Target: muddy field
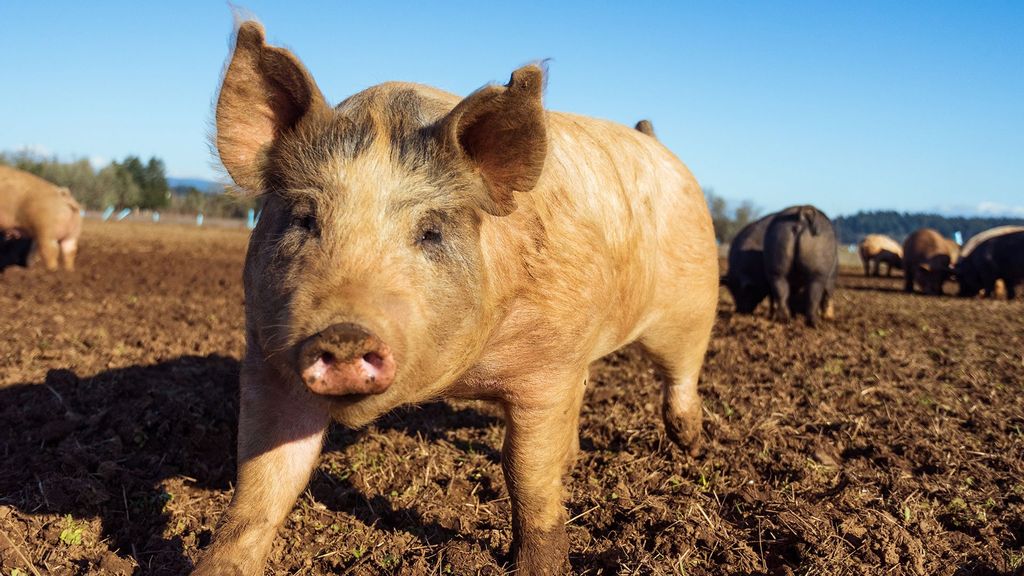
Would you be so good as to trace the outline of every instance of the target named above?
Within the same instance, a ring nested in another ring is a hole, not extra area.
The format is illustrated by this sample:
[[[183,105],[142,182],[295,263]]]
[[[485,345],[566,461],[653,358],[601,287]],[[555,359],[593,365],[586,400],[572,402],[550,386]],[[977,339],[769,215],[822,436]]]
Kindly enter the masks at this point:
[[[756,317],[733,317],[731,300],[724,294],[703,380],[704,450],[698,458],[686,457],[667,440],[660,420],[658,391],[649,362],[631,348],[595,364],[582,418],[581,454],[568,485],[572,566],[578,574],[873,574],[956,575],[1020,574],[1024,554],[1024,303],[909,296],[898,291],[900,279],[864,279],[852,271],[841,278],[836,321],[815,332],[798,323],[782,326]],[[229,501],[235,469],[236,382],[243,345],[240,273],[246,239],[245,231],[89,221],[83,237],[79,271],[69,275],[16,268],[0,273],[0,574],[181,574],[187,571]],[[318,471],[276,542],[268,574],[502,574],[510,542],[509,506],[498,462],[502,426],[496,410],[485,404],[457,402],[399,410],[365,431],[334,429]]]

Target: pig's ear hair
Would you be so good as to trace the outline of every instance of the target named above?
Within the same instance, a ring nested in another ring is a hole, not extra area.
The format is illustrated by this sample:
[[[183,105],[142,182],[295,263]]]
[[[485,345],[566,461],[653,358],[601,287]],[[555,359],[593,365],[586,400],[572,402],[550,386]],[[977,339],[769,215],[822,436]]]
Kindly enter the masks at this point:
[[[234,50],[223,78],[216,108],[216,130],[215,143],[222,163],[238,186],[252,193],[264,192],[264,170],[268,151],[273,141],[283,133],[295,127],[302,118],[313,109],[327,107],[323,97],[308,71],[292,53],[285,49],[266,45],[264,31],[261,25],[253,20],[240,23],[236,33]]]
[[[481,207],[489,213],[501,216],[509,214],[517,208],[513,192],[528,192],[533,189],[540,177],[547,153],[546,119],[542,104],[543,72],[538,65],[528,65],[514,71],[508,84],[504,86],[487,86],[466,97],[442,121],[442,135],[477,172],[487,190],[487,197],[481,199]]]

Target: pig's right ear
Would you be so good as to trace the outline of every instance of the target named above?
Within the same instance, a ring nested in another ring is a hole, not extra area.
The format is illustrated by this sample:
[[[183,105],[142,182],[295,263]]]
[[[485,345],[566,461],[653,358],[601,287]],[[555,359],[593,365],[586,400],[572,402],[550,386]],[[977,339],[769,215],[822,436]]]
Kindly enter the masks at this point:
[[[517,208],[513,192],[528,192],[533,189],[540,177],[547,153],[546,119],[542,104],[543,72],[539,66],[528,65],[513,72],[506,86],[487,86],[470,95],[457,105],[442,121],[442,135],[468,163],[470,170],[478,173],[487,191],[486,197],[480,198],[481,207],[489,213],[500,216],[509,214]]]
[[[314,109],[327,107],[323,97],[308,71],[289,50],[266,45],[263,27],[255,21],[245,21],[237,30],[235,48],[222,82],[216,110],[216,146],[222,163],[238,186],[252,193],[264,193],[264,176],[268,150],[275,139],[298,124],[300,120]]]

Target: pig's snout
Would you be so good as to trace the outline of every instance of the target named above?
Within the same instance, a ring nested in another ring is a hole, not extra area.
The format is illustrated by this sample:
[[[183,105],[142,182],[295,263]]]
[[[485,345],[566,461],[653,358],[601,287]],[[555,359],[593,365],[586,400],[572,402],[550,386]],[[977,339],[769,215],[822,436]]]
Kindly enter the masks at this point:
[[[376,394],[384,392],[393,382],[396,370],[396,363],[388,346],[374,335],[359,325],[347,323],[333,325],[306,340],[299,346],[297,369],[304,383],[313,393],[329,395]]]

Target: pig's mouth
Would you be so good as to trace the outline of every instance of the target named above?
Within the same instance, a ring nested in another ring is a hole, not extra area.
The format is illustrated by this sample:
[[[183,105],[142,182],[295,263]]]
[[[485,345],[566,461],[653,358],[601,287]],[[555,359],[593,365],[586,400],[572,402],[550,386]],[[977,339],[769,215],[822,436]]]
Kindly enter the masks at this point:
[[[351,323],[333,324],[300,344],[297,356],[297,372],[309,390],[317,394],[336,396],[353,396],[379,394],[387,390],[395,379],[396,363],[389,347],[377,337],[361,326]]]

